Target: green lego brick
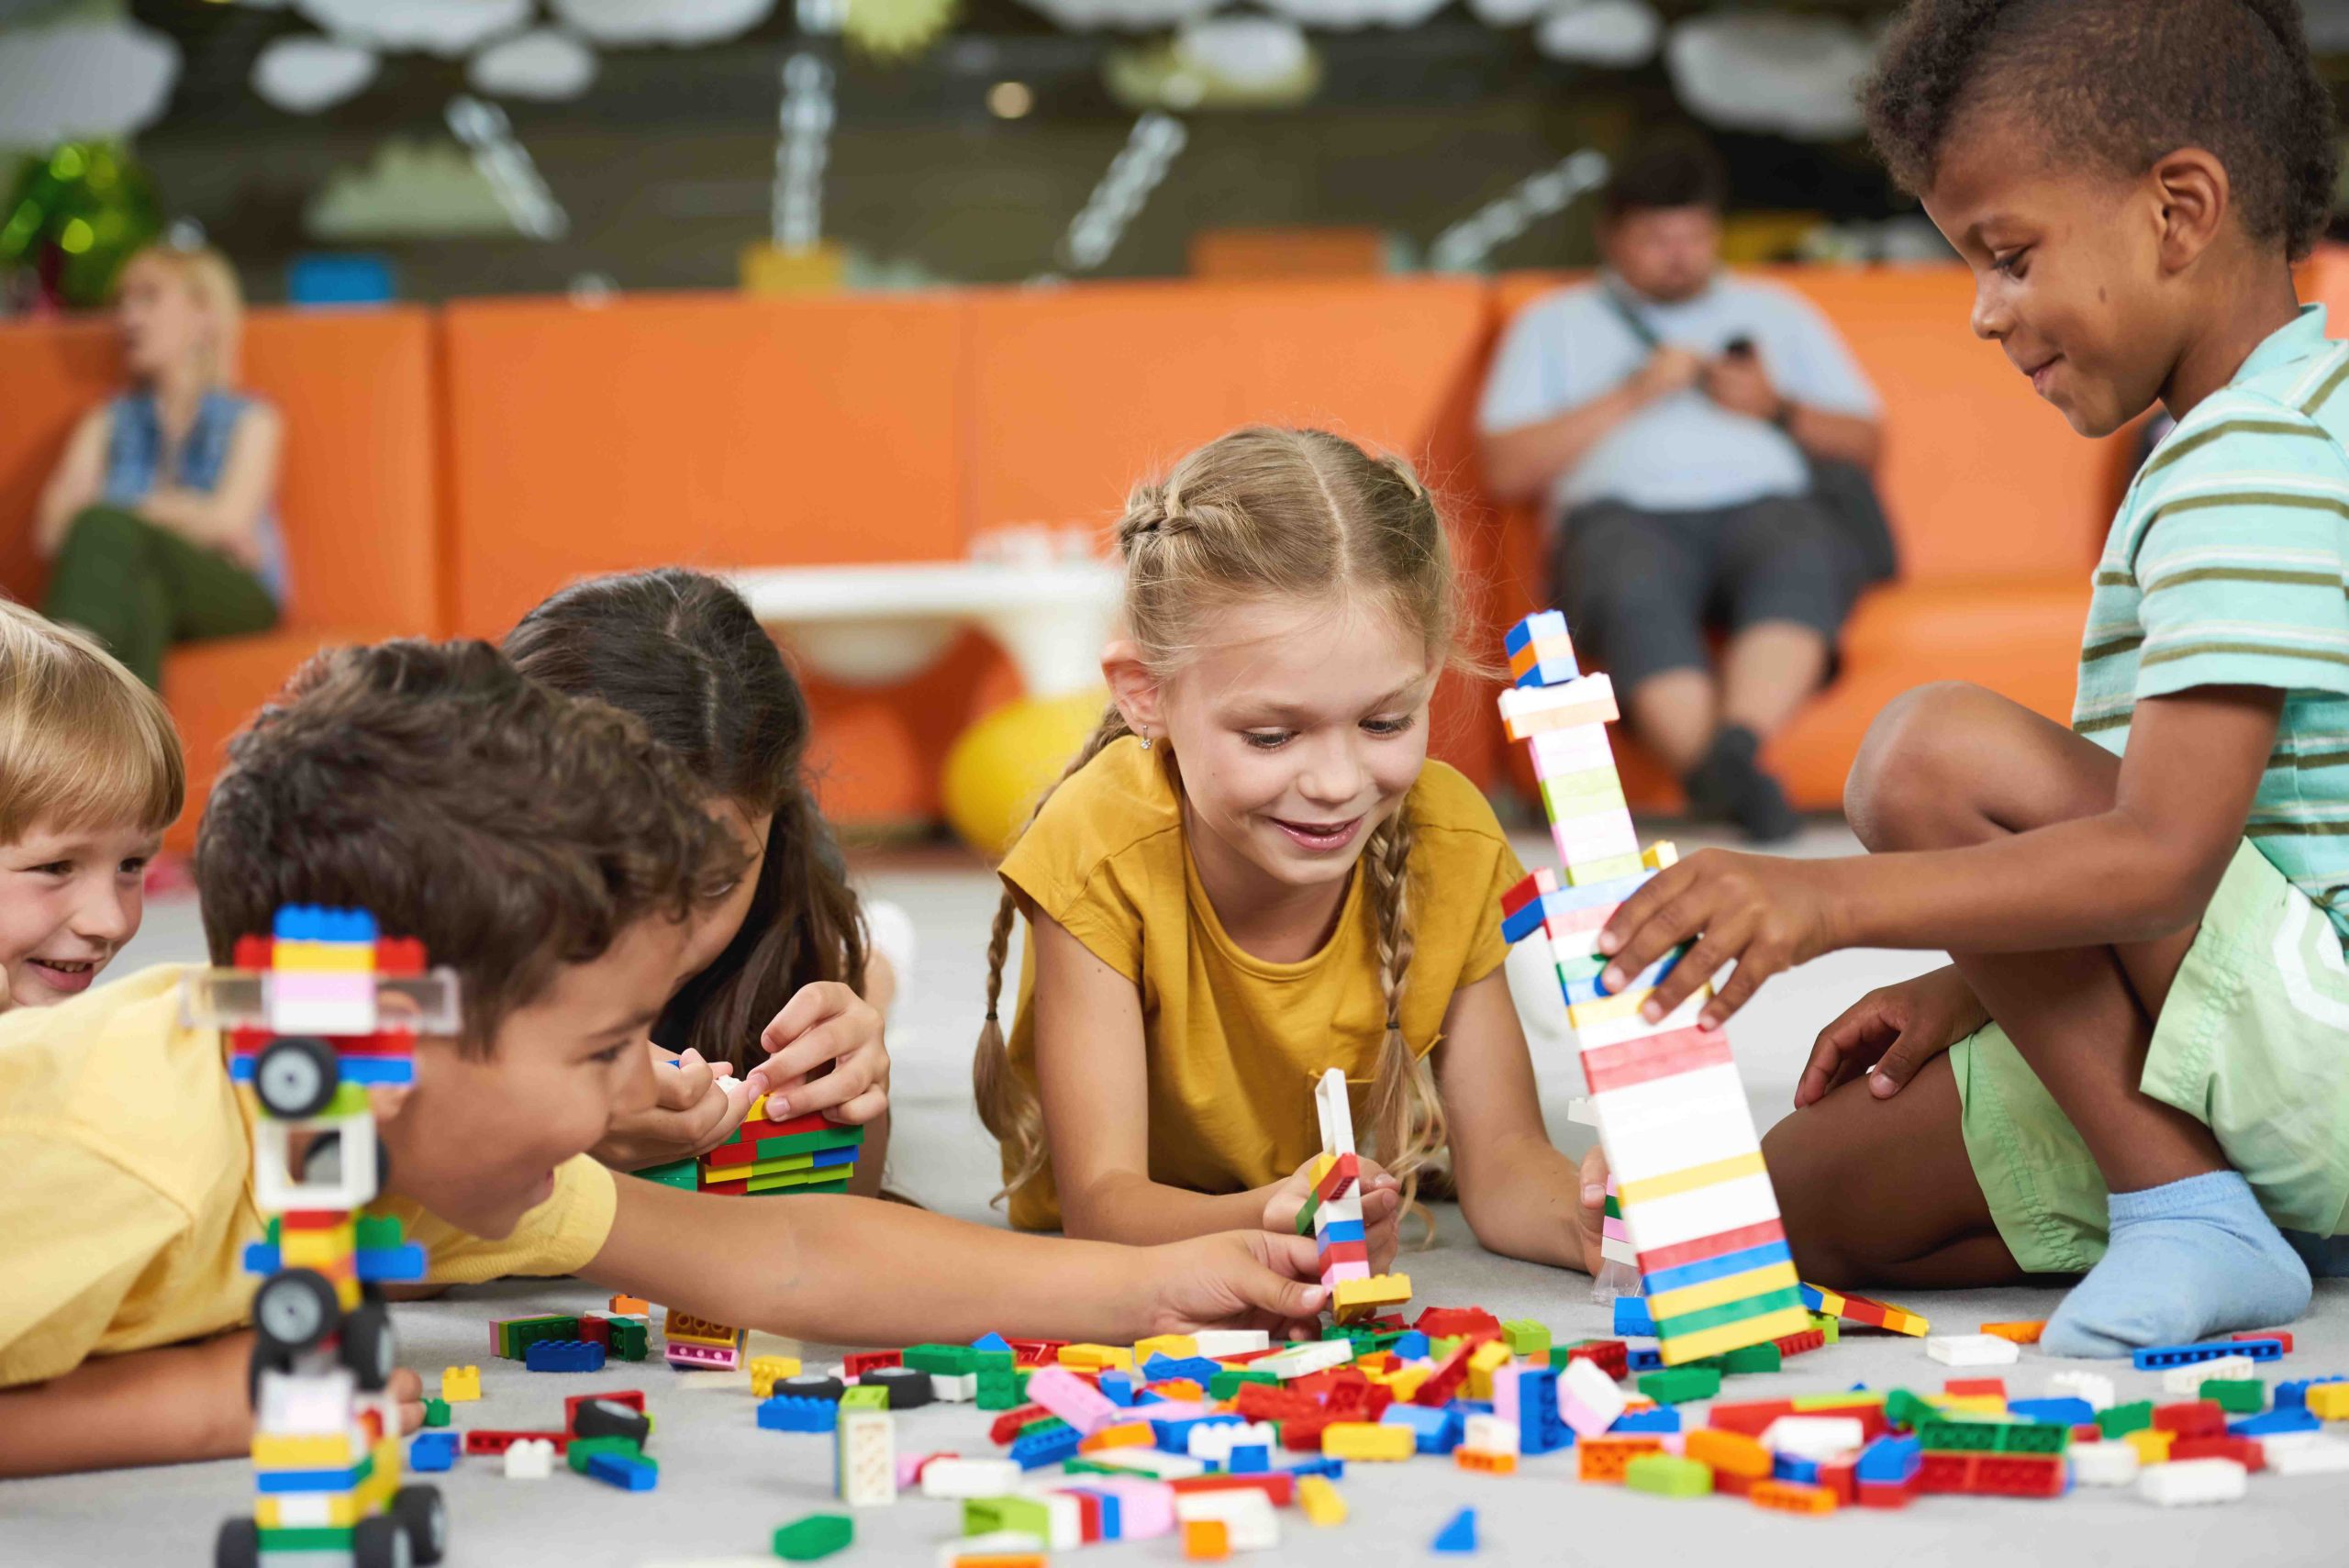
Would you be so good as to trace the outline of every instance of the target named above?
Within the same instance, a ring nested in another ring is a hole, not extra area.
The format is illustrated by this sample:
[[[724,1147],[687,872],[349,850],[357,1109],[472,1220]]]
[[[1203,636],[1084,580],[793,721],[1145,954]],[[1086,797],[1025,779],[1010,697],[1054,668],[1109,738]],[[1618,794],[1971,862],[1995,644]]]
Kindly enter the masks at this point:
[[[983,1376],[995,1373],[1009,1375],[1016,1371],[1016,1355],[1012,1351],[978,1350],[974,1348],[972,1352],[974,1359],[972,1370]]]
[[[1788,1307],[1801,1306],[1800,1291],[1791,1286],[1658,1320],[1655,1326],[1660,1339],[1666,1340],[1739,1322]]]
[[[839,1403],[842,1409],[868,1409],[886,1411],[889,1407],[888,1392],[885,1386],[860,1385],[846,1389]]]
[[[2253,1379],[2210,1379],[2203,1381],[2199,1387],[2199,1398],[2215,1402],[2230,1414],[2259,1414],[2266,1408],[2266,1388],[2263,1380]]]
[[[362,1251],[399,1248],[405,1242],[402,1223],[395,1215],[373,1216],[362,1214],[357,1218],[354,1229],[355,1246]]]
[[[355,1532],[353,1527],[311,1527],[305,1528],[261,1529],[258,1533],[262,1554],[307,1551],[351,1551]]]
[[[778,1558],[794,1562],[814,1561],[845,1550],[853,1540],[853,1522],[848,1516],[840,1514],[812,1514],[774,1531],[772,1550]]]
[[[639,1178],[688,1191],[697,1189],[699,1162],[696,1158],[688,1157],[683,1160],[640,1169],[633,1173]]]
[[[650,1331],[647,1323],[630,1318],[614,1318],[609,1321],[609,1343],[607,1353],[613,1359],[630,1362],[641,1362],[648,1358],[650,1348]]]
[[[1692,1366],[1680,1366],[1648,1373],[1640,1377],[1637,1384],[1640,1392],[1662,1405],[1675,1405],[1713,1397],[1720,1392],[1721,1373],[1718,1369]]]
[[[903,1353],[903,1363],[906,1367],[936,1375],[953,1376],[968,1375],[976,1373],[978,1352],[967,1345],[932,1344],[910,1346]]]
[[[1782,1352],[1776,1343],[1765,1342],[1734,1350],[1719,1358],[1721,1372],[1728,1374],[1749,1374],[1776,1373],[1782,1369],[1783,1360]]]
[[[1314,1218],[1320,1202],[1318,1193],[1308,1190],[1295,1221],[1295,1232],[1301,1236],[1314,1235]]]
[[[428,1429],[447,1428],[451,1423],[451,1413],[448,1402],[437,1396],[427,1396],[424,1402],[423,1426]]]
[[[1941,1419],[1940,1414],[1933,1406],[1907,1388],[1895,1388],[1887,1395],[1884,1407],[1886,1418],[1896,1429],[1913,1429],[1922,1421]]]
[[[634,1440],[618,1435],[571,1440],[567,1446],[564,1459],[574,1473],[586,1473],[589,1462],[597,1453],[614,1453],[630,1459],[640,1459],[650,1464],[656,1463],[641,1452],[640,1445]]]
[[[1042,1433],[1064,1429],[1069,1426],[1066,1421],[1057,1417],[1046,1416],[1026,1423],[1019,1429],[1016,1436],[1022,1438]]]
[[[1713,1474],[1710,1467],[1700,1461],[1663,1453],[1650,1453],[1633,1458],[1624,1471],[1623,1484],[1631,1490],[1666,1497],[1689,1497],[1708,1496],[1713,1491]]]
[[[524,1360],[530,1345],[548,1340],[573,1340],[579,1338],[579,1318],[570,1316],[549,1315],[512,1320],[503,1324],[500,1329],[503,1346],[500,1353],[507,1359]]]
[[[1023,1385],[1016,1374],[984,1372],[979,1374],[976,1385],[975,1403],[981,1410],[1001,1411],[1018,1407],[1024,1396]]]
[[[1531,1319],[1514,1319],[1502,1322],[1502,1333],[1514,1356],[1532,1359],[1546,1358],[1552,1346],[1552,1333],[1547,1326]]]
[[[1607,1218],[1620,1218],[1622,1215],[1620,1195],[1615,1193],[1608,1193],[1605,1197],[1603,1205],[1603,1216]]]
[[[1635,851],[1629,851],[1584,865],[1567,867],[1567,880],[1570,885],[1577,888],[1587,887],[1637,874],[1644,869],[1640,854]]]
[[[825,1150],[860,1146],[864,1135],[863,1128],[820,1129],[810,1132],[759,1139],[755,1146],[755,1159],[761,1161]]]
[[[745,1186],[746,1195],[759,1195],[774,1193],[812,1194],[846,1192],[850,1177],[838,1167],[829,1169],[783,1173],[777,1175],[752,1177]]]
[[[327,1106],[317,1114],[317,1119],[340,1118],[360,1115],[373,1115],[366,1086],[347,1080],[340,1083]]]
[[[2054,1424],[1990,1420],[1966,1420],[1945,1418],[1920,1420],[1915,1431],[1921,1446],[1926,1451],[2058,1454],[2069,1448],[2070,1428]]]
[[[1824,1344],[1834,1345],[1839,1342],[1840,1331],[1840,1319],[1834,1316],[1813,1314],[1811,1318],[1811,1328],[1822,1334]]]
[[[1004,1530],[1015,1530],[1050,1540],[1050,1509],[1039,1499],[1018,1496],[965,1500],[962,1526],[965,1536],[987,1534]]]
[[[1208,1393],[1211,1398],[1220,1400],[1235,1397],[1240,1387],[1250,1383],[1278,1386],[1279,1379],[1275,1374],[1252,1371],[1245,1368],[1226,1368],[1214,1374],[1209,1381]]]
[[[2121,1438],[2132,1431],[2150,1429],[2153,1424],[2153,1405],[2151,1401],[2142,1401],[2123,1406],[2116,1406],[2097,1414],[2097,1423],[2104,1438],[2109,1440]]]
[[[1458,1336],[1431,1339],[1430,1359],[1440,1364],[1457,1350],[1463,1341]]]

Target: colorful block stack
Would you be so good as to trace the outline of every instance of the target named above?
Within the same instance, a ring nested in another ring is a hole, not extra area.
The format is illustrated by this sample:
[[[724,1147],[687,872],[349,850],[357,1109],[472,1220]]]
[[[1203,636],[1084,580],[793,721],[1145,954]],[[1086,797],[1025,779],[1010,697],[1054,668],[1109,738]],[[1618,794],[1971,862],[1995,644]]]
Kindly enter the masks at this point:
[[[732,1136],[703,1155],[640,1171],[640,1175],[672,1186],[730,1195],[755,1195],[786,1193],[844,1193],[865,1133],[862,1127],[840,1125],[817,1113],[774,1121],[766,1117],[766,1096],[756,1099]]]
[[[1670,1017],[1650,1024],[1639,1010],[1681,954],[1667,953],[1618,995],[1604,992],[1597,938],[1623,900],[1677,856],[1668,843],[1641,853],[1604,727],[1619,716],[1608,677],[1580,674],[1564,617],[1553,610],[1527,617],[1506,639],[1515,684],[1501,694],[1500,711],[1509,739],[1529,743],[1563,869],[1537,871],[1503,898],[1504,932],[1513,941],[1543,930],[1549,940],[1610,1168],[1627,1240],[1635,1253],[1666,1364],[1701,1359],[1809,1328],[1745,1095],[1724,1035],[1696,1027],[1711,987],[1701,984]]]
[[[681,1370],[733,1372],[741,1366],[746,1337],[744,1329],[697,1318],[672,1307],[665,1312],[662,1328],[664,1357],[672,1366]]]
[[[1316,1236],[1322,1284],[1331,1289],[1331,1311],[1339,1323],[1358,1322],[1410,1299],[1408,1276],[1372,1274],[1359,1184],[1359,1157],[1355,1150],[1345,1074],[1333,1067],[1325,1073],[1315,1093],[1323,1150],[1311,1171],[1314,1185],[1297,1218],[1297,1233]]]

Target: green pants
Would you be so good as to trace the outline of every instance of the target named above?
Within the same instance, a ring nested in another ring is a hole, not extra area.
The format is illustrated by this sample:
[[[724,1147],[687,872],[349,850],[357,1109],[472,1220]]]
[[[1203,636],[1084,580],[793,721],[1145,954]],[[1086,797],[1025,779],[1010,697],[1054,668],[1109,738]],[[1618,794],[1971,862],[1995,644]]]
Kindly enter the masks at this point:
[[[57,558],[42,608],[48,618],[84,628],[100,639],[117,659],[150,687],[159,689],[163,655],[173,642],[263,632],[277,624],[279,608],[259,579],[226,554],[197,545],[125,509],[95,506],[76,516]]]

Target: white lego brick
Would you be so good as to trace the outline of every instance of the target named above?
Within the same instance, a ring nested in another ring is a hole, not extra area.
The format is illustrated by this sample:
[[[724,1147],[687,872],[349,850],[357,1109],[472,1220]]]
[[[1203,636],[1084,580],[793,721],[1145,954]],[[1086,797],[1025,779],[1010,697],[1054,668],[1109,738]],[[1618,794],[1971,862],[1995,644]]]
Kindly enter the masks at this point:
[[[1520,1427],[1495,1415],[1473,1413],[1466,1417],[1461,1446],[1476,1452],[1493,1454],[1517,1454],[1520,1449]]]
[[[1602,1237],[1601,1252],[1604,1261],[1626,1264],[1636,1268],[1638,1262],[1638,1252],[1629,1240],[1608,1235]]]
[[[1187,1451],[1190,1456],[1219,1464],[1228,1463],[1232,1449],[1261,1445],[1268,1451],[1277,1450],[1280,1445],[1277,1429],[1271,1422],[1252,1423],[1222,1423],[1192,1427],[1188,1434]]]
[[[1345,1074],[1341,1069],[1330,1068],[1324,1073],[1316,1088],[1316,1106],[1323,1152],[1334,1155],[1356,1153]]]
[[[1779,1212],[1766,1172],[1687,1192],[1622,1206],[1633,1245],[1642,1251],[1653,1251],[1778,1218]]]
[[[1260,1489],[1250,1488],[1223,1491],[1182,1493],[1174,1498],[1177,1519],[1185,1523],[1197,1519],[1219,1519],[1227,1525],[1230,1548],[1235,1551],[1262,1551],[1276,1549],[1279,1543],[1279,1524],[1269,1496]]]
[[[1638,834],[1628,810],[1618,808],[1553,823],[1551,836],[1560,862],[1568,867],[1576,868],[1618,856],[1637,853],[1639,847]]]
[[[1031,1555],[1045,1551],[1046,1541],[1030,1532],[1006,1530],[964,1537],[947,1542],[939,1548],[936,1561],[941,1568],[959,1568],[966,1560],[975,1562],[996,1556]],[[774,1559],[764,1560],[771,1565]]]
[[[1925,1350],[1930,1359],[1946,1365],[1965,1367],[2012,1364],[2019,1361],[2020,1351],[2015,1342],[1992,1335],[1979,1334],[1968,1335],[1929,1335],[1925,1340]]]
[[[1737,1067],[1724,1063],[1595,1095],[1611,1173],[1619,1183],[1637,1182],[1758,1150],[1760,1146]]]
[[[976,1399],[976,1373],[952,1375],[931,1373],[930,1378],[934,1399],[941,1403],[971,1403]]]
[[[1353,1359],[1352,1344],[1343,1340],[1301,1342],[1281,1351],[1249,1363],[1252,1370],[1270,1372],[1285,1381],[1346,1364]]]
[[[1651,1024],[1637,1011],[1575,1029],[1580,1051],[1588,1051],[1639,1039],[1665,1034],[1696,1027],[1701,1011],[1713,994],[1709,984],[1701,985],[1664,1018]]]
[[[1269,1350],[1271,1343],[1269,1334],[1266,1330],[1209,1329],[1197,1331],[1193,1336],[1197,1355],[1209,1359],[1219,1359]]]
[[[504,1473],[507,1479],[546,1479],[551,1474],[554,1456],[554,1445],[550,1440],[523,1439],[511,1443],[503,1452]]]
[[[942,1456],[932,1460],[921,1470],[920,1490],[926,1497],[957,1500],[1008,1496],[1021,1485],[1025,1475],[1019,1464],[1013,1460]]]
[[[1317,1238],[1330,1225],[1341,1223],[1364,1223],[1363,1203],[1358,1194],[1324,1201],[1316,1209],[1313,1223]]]
[[[1772,1421],[1763,1433],[1760,1441],[1772,1451],[1802,1460],[1824,1462],[1860,1449],[1865,1444],[1864,1425],[1859,1418],[1822,1416],[1782,1416]]]
[[[1609,677],[1600,673],[1557,687],[1505,687],[1498,695],[1498,706],[1507,732],[1519,739],[1545,730],[1598,728],[1620,717],[1620,711]]]
[[[2199,1398],[2201,1385],[2207,1380],[2229,1381],[2254,1378],[2260,1376],[2258,1364],[2247,1356],[2229,1355],[2208,1362],[2169,1369],[2162,1375],[2165,1393],[2189,1398]]]
[[[1543,933],[1548,940],[1551,963],[1562,967],[1600,956],[1598,941],[1605,928],[1604,923],[1578,927],[1572,929],[1544,921]]]
[[[1528,743],[1538,778],[1545,779],[1596,769],[1614,769],[1615,763],[1610,739],[1603,724],[1547,730],[1535,733]]]
[[[2349,1473],[2349,1442],[2322,1432],[2278,1434],[2302,1440],[2280,1443],[2274,1438],[2262,1440],[2262,1449],[2268,1473],[2284,1477]]]
[[[2173,1507],[2238,1501],[2247,1494],[2247,1477],[2244,1466],[2232,1460],[2214,1457],[2172,1462],[2143,1468],[2136,1481],[2140,1496],[2157,1506]]]
[[[276,1504],[277,1520],[275,1529],[331,1528],[336,1505],[343,1500],[345,1494],[334,1493],[273,1493]]]
[[[1556,1387],[1560,1417],[1580,1436],[1590,1437],[1605,1431],[1626,1409],[1629,1400],[1614,1381],[1589,1358],[1572,1359],[1561,1372]]]
[[[305,1373],[262,1372],[261,1378],[255,1430],[269,1435],[340,1435],[349,1429],[355,1407],[356,1386],[352,1373],[340,1367],[326,1371]]]
[[[2063,1371],[2049,1376],[2046,1386],[2049,1397],[2079,1397],[2099,1413],[2112,1407],[2116,1400],[2116,1390],[2112,1378],[2100,1373],[2082,1371]]]
[[[2085,1486],[2113,1487],[2129,1485],[2138,1477],[2142,1463],[2137,1450],[2126,1442],[2116,1440],[2074,1443],[2069,1450],[2072,1477],[2077,1485]]]
[[[349,1210],[363,1207],[377,1196],[380,1169],[373,1117],[363,1112],[354,1116],[291,1119],[260,1116],[252,1124],[254,1152],[253,1202],[263,1214],[299,1209]],[[291,1139],[301,1132],[334,1136],[333,1153],[319,1154],[315,1141],[303,1167],[305,1179],[295,1179]]]
[[[842,1501],[853,1507],[886,1505],[896,1501],[894,1420],[885,1410],[841,1410],[836,1431],[836,1491]]]

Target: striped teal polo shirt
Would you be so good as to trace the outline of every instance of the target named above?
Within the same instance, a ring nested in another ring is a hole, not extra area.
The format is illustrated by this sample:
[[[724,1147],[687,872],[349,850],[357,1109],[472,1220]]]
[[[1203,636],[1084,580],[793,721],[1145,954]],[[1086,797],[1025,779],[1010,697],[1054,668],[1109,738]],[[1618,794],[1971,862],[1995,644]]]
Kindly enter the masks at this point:
[[[2324,307],[2310,306],[2253,351],[2229,386],[2199,404],[2151,456],[2126,495],[2098,567],[2081,659],[2073,729],[2117,754],[2124,751],[2138,700],[2210,685],[2274,686],[2286,692],[2276,748],[2252,807],[2245,834],[2349,936],[2349,344],[2328,340]]]

